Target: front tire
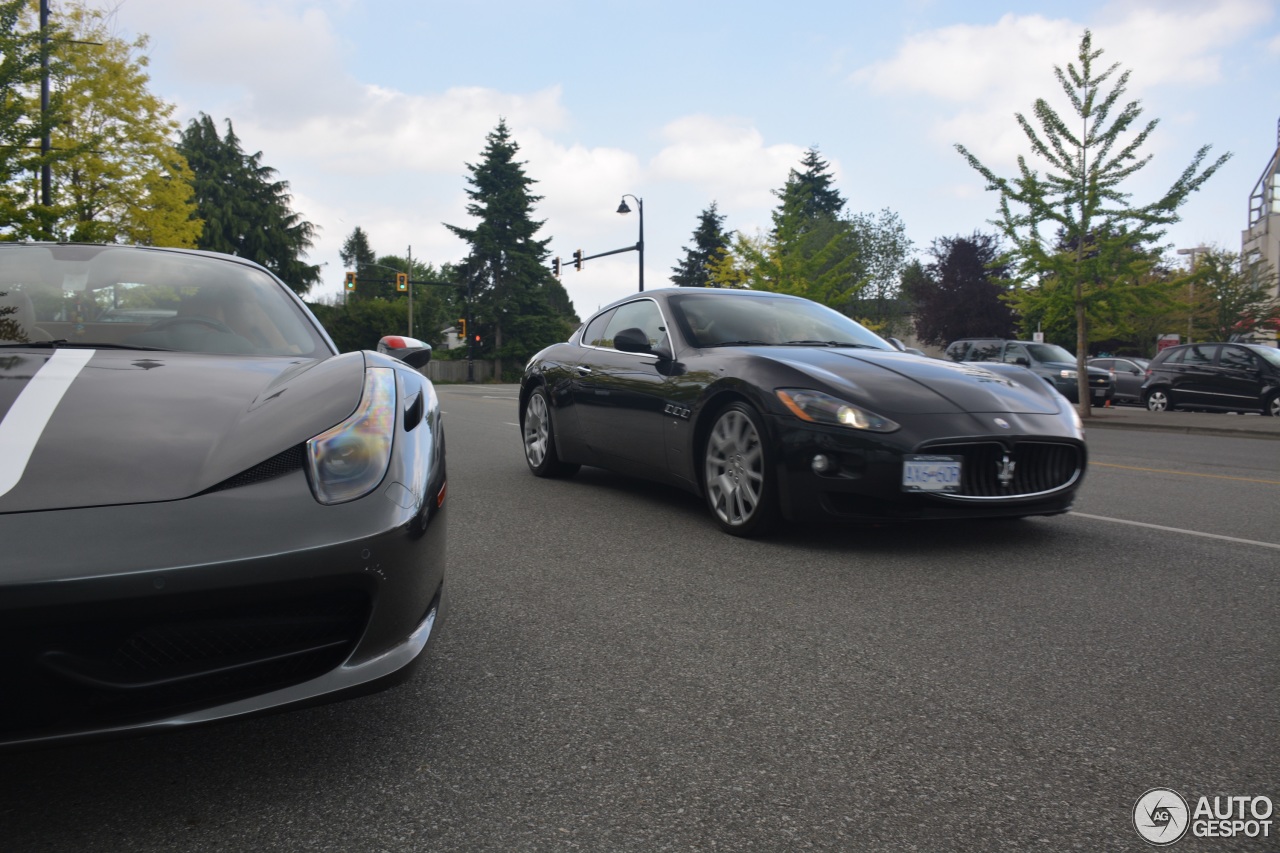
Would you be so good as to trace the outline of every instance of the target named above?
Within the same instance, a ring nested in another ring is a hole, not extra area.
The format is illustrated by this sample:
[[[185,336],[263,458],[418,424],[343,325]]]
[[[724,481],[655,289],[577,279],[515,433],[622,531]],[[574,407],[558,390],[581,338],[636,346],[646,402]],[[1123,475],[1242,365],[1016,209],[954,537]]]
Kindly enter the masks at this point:
[[[741,403],[732,403],[717,414],[706,440],[704,451],[704,492],[710,513],[723,530],[735,536],[750,537],[763,535],[773,528],[777,520],[777,476],[767,447],[763,439],[766,433],[759,415],[750,407]]]
[[[550,412],[549,398],[544,387],[538,387],[531,394],[523,414],[521,427],[525,458],[532,473],[536,476],[550,478],[568,477],[576,473],[580,466],[561,461],[556,447]]]
[[[1171,400],[1167,392],[1161,389],[1156,389],[1148,393],[1146,399],[1146,408],[1152,412],[1164,412],[1172,410]]]

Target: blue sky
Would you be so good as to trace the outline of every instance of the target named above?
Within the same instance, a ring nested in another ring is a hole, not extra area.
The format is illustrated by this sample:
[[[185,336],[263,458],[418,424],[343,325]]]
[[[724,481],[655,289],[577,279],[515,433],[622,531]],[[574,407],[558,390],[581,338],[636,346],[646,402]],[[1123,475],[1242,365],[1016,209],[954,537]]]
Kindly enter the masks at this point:
[[[1280,0],[1119,0],[1069,3],[819,0],[804,2],[579,2],[573,0],[449,3],[396,0],[122,0],[114,20],[119,36],[148,35],[152,91],[174,104],[182,124],[201,112],[232,121],[247,151],[257,151],[291,183],[296,209],[321,229],[310,261],[324,264],[324,284],[311,295],[337,294],[343,276],[337,248],[356,225],[365,229],[379,254],[412,254],[437,264],[461,259],[467,249],[442,223],[466,225],[466,163],[477,161],[488,132],[505,117],[543,200],[536,209],[555,254],[596,253],[635,243],[637,218],[614,213],[624,192],[645,199],[646,287],[662,286],[690,240],[700,211],[716,200],[730,230],[767,229],[776,190],[811,145],[830,162],[852,212],[896,211],[921,254],[935,238],[988,229],[997,201],[952,147],[959,141],[1002,174],[1011,174],[1024,140],[1013,118],[1043,96],[1066,112],[1052,69],[1072,61],[1085,27],[1110,61],[1132,70],[1129,92],[1160,125],[1146,149],[1155,158],[1130,185],[1135,204],[1152,200],[1179,176],[1201,144],[1235,156],[1187,205],[1166,241],[1176,247],[1213,243],[1238,251],[1250,193],[1276,145],[1280,105]],[[594,261],[563,279],[581,317],[636,289],[637,257],[629,253]]]

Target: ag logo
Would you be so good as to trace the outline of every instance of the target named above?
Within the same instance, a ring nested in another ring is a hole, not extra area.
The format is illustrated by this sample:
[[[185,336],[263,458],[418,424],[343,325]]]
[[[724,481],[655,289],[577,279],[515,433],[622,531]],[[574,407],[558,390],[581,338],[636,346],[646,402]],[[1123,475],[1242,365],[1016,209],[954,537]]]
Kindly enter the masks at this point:
[[[1190,814],[1185,800],[1176,792],[1170,789],[1152,788],[1142,795],[1134,806],[1133,821],[1136,830],[1145,841],[1157,846],[1165,846],[1173,844],[1181,839],[1188,829]]]

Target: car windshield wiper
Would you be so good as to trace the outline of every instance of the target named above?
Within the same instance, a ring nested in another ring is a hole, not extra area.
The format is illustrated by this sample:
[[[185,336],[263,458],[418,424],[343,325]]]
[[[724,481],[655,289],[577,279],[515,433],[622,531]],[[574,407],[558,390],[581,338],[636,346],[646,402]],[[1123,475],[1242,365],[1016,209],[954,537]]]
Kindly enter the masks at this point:
[[[157,351],[169,351],[163,348],[151,346],[118,344],[114,343],[71,341],[66,339],[59,339],[48,341],[33,341],[24,343],[18,342],[0,344],[0,348],[46,348],[51,349],[70,348],[109,349]]]
[[[760,340],[744,339],[745,340],[722,341],[705,345],[708,347],[736,346],[772,346],[772,343]]]
[[[878,348],[868,344],[852,342],[829,340],[791,340],[781,345],[792,346],[814,346],[837,347],[870,348],[874,349]]]

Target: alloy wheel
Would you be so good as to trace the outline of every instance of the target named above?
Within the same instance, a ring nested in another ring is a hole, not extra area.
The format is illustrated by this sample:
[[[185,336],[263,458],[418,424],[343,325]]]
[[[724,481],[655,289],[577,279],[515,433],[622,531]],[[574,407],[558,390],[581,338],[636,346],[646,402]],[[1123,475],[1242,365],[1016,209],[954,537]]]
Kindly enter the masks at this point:
[[[1154,412],[1164,412],[1169,410],[1169,399],[1166,392],[1160,390],[1156,390],[1149,393],[1146,403],[1147,410]]]
[[[536,468],[542,465],[546,457],[550,434],[547,408],[545,397],[540,393],[534,393],[529,399],[524,422],[524,442],[526,458],[531,467]]]
[[[766,472],[763,446],[758,430],[748,415],[737,409],[728,409],[715,423],[708,438],[705,460],[705,478],[709,504],[716,515],[724,524],[735,527],[749,523],[760,509],[765,493]]]

